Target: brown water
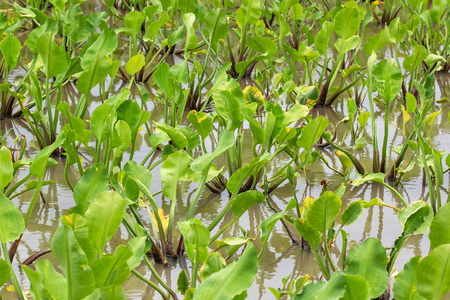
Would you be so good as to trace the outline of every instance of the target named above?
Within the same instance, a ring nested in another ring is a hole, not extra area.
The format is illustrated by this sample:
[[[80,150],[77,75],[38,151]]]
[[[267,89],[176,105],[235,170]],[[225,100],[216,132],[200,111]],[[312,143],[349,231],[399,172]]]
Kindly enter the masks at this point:
[[[293,245],[280,221],[275,227],[269,239],[268,246],[259,264],[258,272],[254,282],[248,293],[248,299],[274,299],[267,287],[282,287],[281,278],[293,273],[292,279],[308,273],[318,280],[321,274],[311,253]],[[48,204],[36,206],[17,253],[17,260],[20,261],[41,250],[50,248],[50,241],[59,224],[59,218],[67,213],[75,204],[70,190],[66,185],[64,178],[64,159],[59,159],[59,165],[48,170],[45,178],[55,180],[57,183],[44,188],[42,192]],[[348,249],[360,244],[369,237],[377,237],[385,247],[391,247],[396,239],[401,234],[402,228],[393,209],[382,207],[372,207],[365,210],[360,218],[346,229],[349,234]],[[326,179],[329,183],[329,190],[335,190],[341,182],[341,177],[328,169],[324,164],[316,163],[310,171],[301,174],[296,183],[297,198],[302,199],[308,195],[318,197],[322,188],[320,182]],[[401,204],[390,191],[377,184],[369,184],[359,187],[348,187],[343,197],[343,210],[353,201],[363,199],[367,201],[376,197],[380,198],[387,204],[401,208]],[[219,195],[210,192],[205,187],[194,216],[208,225],[226,204],[229,198],[227,191]],[[422,184],[421,172],[417,166],[411,172],[406,174],[397,189],[405,198],[408,203],[421,199],[426,201],[428,197],[427,187]],[[449,111],[448,102],[435,103],[435,110],[442,109],[431,132],[434,146],[440,150],[450,150],[450,128],[447,118]],[[38,152],[38,148],[26,123],[22,118],[0,120],[0,136],[9,129],[13,129],[7,143],[11,147],[13,138],[20,134],[26,135],[28,141],[27,156],[32,158]],[[400,271],[410,258],[417,255],[427,256],[429,247],[428,234],[411,237],[407,242],[395,264],[396,270]],[[266,205],[262,204],[251,208],[240,220],[238,224],[248,231],[248,236],[255,237],[258,225],[273,213]],[[159,295],[135,276],[131,276],[125,285],[126,294],[128,299],[158,299]],[[165,267],[160,264],[156,264],[157,269],[162,278],[175,290],[177,277],[182,268],[188,266],[189,271],[191,264],[188,258],[183,257],[176,261],[169,261],[169,265]],[[190,201],[198,184],[184,182],[179,184],[177,199],[177,219],[184,221]],[[391,107],[391,123],[389,129],[389,148],[401,144],[403,137],[393,124],[401,128],[400,100]],[[325,115],[333,125],[346,115],[345,99],[339,99],[333,107],[313,109],[312,116]],[[283,209],[293,196],[290,186],[286,182],[274,191],[271,197],[277,208]],[[450,74],[436,74],[436,99],[450,96]],[[138,137],[138,150],[133,160],[140,162],[151,149],[148,137],[142,134]],[[364,148],[354,151],[367,170],[371,170],[371,145],[367,144]],[[121,227],[108,245],[108,251],[127,242],[129,237],[125,229]],[[163,109],[161,104],[150,101],[146,108],[151,112],[153,121],[161,121]],[[80,96],[73,85],[69,85],[65,87],[65,99],[73,105]],[[22,212],[26,211],[32,193],[26,193],[13,200]],[[378,136],[381,142],[383,134],[384,109],[381,105],[377,107]],[[331,165],[339,168],[339,162],[331,148],[321,150]],[[159,176],[159,168],[154,168],[153,172],[152,194],[161,190],[161,182]],[[22,269],[15,263],[15,271],[23,288],[27,289],[30,285]],[[286,157],[279,156],[271,164],[269,171],[274,171],[283,166],[290,160]],[[159,194],[156,198],[158,205],[167,212],[169,208],[169,201]],[[98,92],[94,89],[89,113],[99,105]],[[446,175],[442,190],[443,200],[448,196],[449,176]],[[15,299],[14,295],[3,287],[0,291],[0,296],[6,299]],[[240,230],[236,223],[225,235],[240,236]],[[81,150],[85,168],[91,164],[91,159],[86,151]],[[69,176],[74,185],[80,178],[76,171],[69,169]],[[137,270],[149,279],[151,272],[143,265]],[[22,72],[11,72],[9,80],[16,80],[22,76]],[[390,167],[397,154],[389,153],[388,166]],[[367,129],[366,140],[371,141],[370,124]],[[340,255],[336,246],[332,255],[337,260]],[[115,82],[115,91],[121,90],[122,82]],[[144,221],[149,222],[147,212],[142,212],[141,216]],[[344,140],[344,145],[349,145],[351,139],[347,136]],[[250,145],[246,145],[247,154],[251,156]],[[51,253],[43,257],[54,261]],[[368,100],[362,104],[368,111]],[[340,246],[341,242],[338,238],[335,244]],[[257,239],[256,243],[257,249],[261,246]],[[18,180],[26,172],[20,172]],[[93,6],[92,10],[98,10],[98,6]],[[180,59],[175,57],[174,63]],[[227,222],[228,215],[223,222]],[[338,135],[342,138],[343,132]]]

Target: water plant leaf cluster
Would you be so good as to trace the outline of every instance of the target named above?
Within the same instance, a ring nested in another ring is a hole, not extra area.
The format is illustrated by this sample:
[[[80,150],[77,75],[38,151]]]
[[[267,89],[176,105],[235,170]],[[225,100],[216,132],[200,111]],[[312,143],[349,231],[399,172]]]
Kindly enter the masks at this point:
[[[238,0],[211,1],[145,0],[15,0],[0,5],[0,121],[22,122],[25,131],[0,129],[0,235],[3,256],[0,260],[0,286],[19,299],[126,299],[126,282],[135,277],[162,299],[251,299],[250,289],[269,245],[269,238],[280,223],[293,245],[313,254],[320,275],[302,273],[281,279],[282,287],[266,287],[276,299],[440,299],[450,291],[450,209],[444,175],[450,171],[450,155],[435,146],[436,119],[442,119],[435,88],[436,75],[450,71],[449,1],[445,0],[360,1]],[[72,193],[70,209],[63,214],[48,246],[20,262],[16,257],[37,207],[47,205],[42,189],[57,182],[45,175],[58,164],[63,164],[64,186]],[[393,212],[402,230],[391,246],[376,237],[366,237],[356,245],[349,245],[349,227],[375,206]],[[335,187],[323,180],[320,195],[300,194],[300,179],[319,185],[311,177],[318,165],[329,170],[340,182]],[[410,238],[428,234],[429,252],[410,258],[402,267],[396,262]],[[375,198],[346,201],[346,191],[377,184],[391,192],[395,200]],[[428,197],[408,199],[397,186],[412,176],[421,177]],[[248,231],[239,225],[248,212],[266,207],[272,213]],[[218,193],[225,199],[210,221],[201,219],[200,211],[212,204],[203,197]],[[169,283],[157,270],[160,264],[169,269],[171,261],[186,261],[176,280]],[[345,114],[336,121],[318,113],[341,105]],[[283,185],[291,193],[283,203],[275,203],[271,196]],[[180,199],[186,183],[195,188],[187,199]],[[402,117],[393,138],[392,125],[396,112]],[[25,195],[27,199],[25,207],[17,201]],[[364,151],[371,159],[369,164],[362,159]]]

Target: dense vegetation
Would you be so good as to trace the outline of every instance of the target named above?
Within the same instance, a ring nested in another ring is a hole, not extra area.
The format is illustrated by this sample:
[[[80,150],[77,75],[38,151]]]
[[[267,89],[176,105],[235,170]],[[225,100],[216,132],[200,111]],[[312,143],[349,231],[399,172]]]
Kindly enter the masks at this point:
[[[322,276],[283,277],[282,288],[269,288],[276,299],[441,299],[450,289],[450,206],[443,176],[450,171],[450,156],[433,145],[435,121],[441,111],[436,108],[435,86],[435,74],[450,72],[450,29],[449,6],[446,0],[341,1],[179,0],[104,0],[97,3],[101,10],[89,12],[82,0],[19,0],[6,4],[0,11],[0,118],[25,121],[33,142],[20,132],[0,132],[0,240],[4,259],[0,258],[0,283],[19,299],[125,299],[124,283],[134,275],[165,299],[246,299],[274,226],[280,221],[293,243],[313,253]],[[42,188],[55,183],[45,179],[46,170],[59,163],[63,164],[66,186],[74,193],[71,211],[60,218],[59,227],[51,238],[51,249],[43,249],[20,263],[14,258],[35,209],[40,205]],[[373,205],[393,209],[404,232],[388,248],[372,236],[357,246],[349,248],[347,228]],[[317,163],[335,173],[341,184],[331,189],[325,180],[320,197],[300,197],[299,178],[305,177]],[[380,198],[357,200],[343,206],[344,191],[375,182],[392,191],[399,203],[389,203]],[[274,213],[258,225],[257,233],[251,236],[242,228],[240,236],[230,236],[229,231],[250,208],[267,206]],[[226,205],[207,225],[195,217],[202,194],[220,193],[229,195]],[[409,237],[427,233],[431,252],[411,258],[398,273],[393,267]],[[420,168],[429,197],[410,202],[396,188],[407,173],[417,177]],[[193,264],[181,271],[175,285],[170,287],[154,266],[167,263],[186,255]],[[346,116],[335,123],[312,112],[341,102],[346,108]],[[194,183],[196,188],[187,202],[187,213],[181,214],[177,202],[181,181]],[[282,210],[271,201],[270,194],[283,184],[289,186],[292,198]],[[401,105],[400,143],[394,145],[389,123],[397,105]],[[127,243],[112,249],[109,243],[120,227],[127,230]],[[24,293],[13,268],[18,263],[29,279],[29,290]],[[66,100],[67,86],[73,84],[79,93],[75,103]],[[162,109],[162,119],[152,119],[149,103]],[[14,201],[25,192],[30,195],[25,210]],[[140,153],[140,135],[151,145],[149,153]],[[371,165],[362,162],[361,147],[371,153]],[[144,264],[155,280],[148,279],[136,269]],[[326,160],[322,148],[332,149],[336,159]],[[161,209],[161,196],[170,203],[168,212]],[[36,155],[28,156],[31,141],[39,150]],[[282,157],[286,161],[282,166],[273,163]],[[163,186],[155,186],[153,178],[159,178]],[[68,173],[77,172],[77,183]]]

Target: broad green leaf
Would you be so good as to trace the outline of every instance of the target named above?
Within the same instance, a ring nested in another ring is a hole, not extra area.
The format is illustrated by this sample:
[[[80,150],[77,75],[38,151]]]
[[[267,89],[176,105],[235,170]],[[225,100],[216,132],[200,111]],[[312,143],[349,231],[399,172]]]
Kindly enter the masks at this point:
[[[5,243],[13,241],[19,238],[25,229],[25,225],[24,220],[22,214],[16,206],[7,198],[2,194],[0,196],[0,243]]]
[[[193,13],[188,13],[183,15],[183,23],[186,29],[186,34],[185,38],[186,42],[185,43],[185,49],[186,51],[191,50],[197,47],[198,41],[198,39],[196,35],[194,26],[195,16]]]
[[[86,169],[81,180],[77,183],[75,187],[73,196],[76,204],[79,204],[85,202],[89,202],[104,192],[108,189],[108,173],[105,165],[101,164],[95,164]]]
[[[284,114],[285,116],[283,124],[283,126],[288,126],[299,121],[307,116],[309,111],[308,107],[305,105],[300,104],[296,103]]]
[[[207,167],[208,167],[210,163],[234,145],[235,145],[235,140],[233,131],[224,130],[220,133],[218,145],[212,153],[208,153],[201,156],[197,158],[192,162],[191,167],[194,171],[203,173],[207,171]]]
[[[447,203],[440,208],[431,223],[429,237],[430,243],[430,247],[432,250],[441,245],[446,244],[450,244],[450,218],[448,217],[450,213],[450,203]]]
[[[233,213],[236,217],[240,217],[251,207],[256,204],[261,203],[265,200],[265,197],[263,193],[259,191],[253,190],[249,190],[239,194],[237,196],[232,203],[231,209]]]
[[[144,20],[144,18],[143,13],[136,11],[131,11],[126,15],[124,19],[125,25],[125,30],[129,35],[134,37],[138,35],[141,31],[141,27]]]
[[[148,242],[146,236],[137,236],[137,237],[130,239],[128,243],[127,242],[127,247],[131,250],[133,254],[127,261],[128,265],[129,265],[130,269],[134,269],[135,267],[139,266],[142,260],[144,255],[146,255],[146,248],[147,244],[146,243]]]
[[[110,179],[110,183],[111,185],[115,190],[117,192],[127,199],[128,199],[133,202],[134,202],[138,199],[139,195],[139,187],[135,180],[131,178],[128,174],[123,171],[120,171],[112,176]]]
[[[17,64],[17,62],[20,56],[21,44],[19,40],[14,36],[11,34],[3,38],[0,42],[0,51],[2,52],[3,58],[5,61],[6,66],[8,70],[12,70]]]
[[[125,68],[127,73],[132,76],[133,75],[141,70],[145,65],[145,58],[143,54],[141,53],[138,54],[130,58],[130,60],[126,63],[126,67]]]
[[[131,136],[131,130],[127,123],[126,122],[122,120],[118,120],[115,124],[113,134],[112,141],[111,145],[114,150],[114,157],[118,157],[118,158],[122,157],[122,156],[128,148],[131,142],[132,137]]]
[[[87,71],[94,68],[94,63],[99,53],[103,54],[104,56],[108,56],[115,51],[118,45],[118,39],[115,31],[109,28],[104,28],[101,33],[101,34],[93,44],[89,47],[81,58],[81,65],[83,69]]]
[[[58,46],[54,40],[54,33],[50,32],[45,32],[37,41],[36,48],[38,52],[41,56],[43,60],[44,68],[44,73],[47,78],[54,77],[64,72],[68,65],[67,54],[64,49],[60,46]]]
[[[367,55],[371,55],[372,51],[376,52],[381,49],[387,44],[390,42],[390,32],[388,27],[385,27],[382,31],[376,34],[367,40],[367,41],[364,45],[364,50]]]
[[[87,225],[85,220],[80,214],[72,213],[61,217],[61,223],[68,227],[72,229],[76,239],[78,243],[87,257],[89,263],[95,259],[97,255],[97,249],[96,249],[92,239],[90,238]]]
[[[222,91],[219,97],[214,98],[215,108],[217,113],[224,121],[226,125],[227,130],[233,131],[238,128],[241,124],[243,119],[241,112],[241,107],[238,101],[231,92],[227,91]]]
[[[111,286],[119,286],[123,285],[130,276],[130,269],[126,261],[133,256],[132,250],[123,245],[119,245],[115,250],[114,255],[108,255],[103,257],[96,260],[90,265],[95,277],[95,284],[96,288]]]
[[[6,261],[1,258],[0,259],[0,286],[1,286],[5,285],[11,276],[11,269]]]
[[[200,220],[192,218],[187,221],[178,222],[178,227],[184,238],[186,252],[191,260],[194,261],[197,257],[197,263],[201,263],[205,262],[209,255],[208,247],[210,238],[210,233]]]
[[[301,134],[297,141],[297,146],[303,147],[307,152],[312,152],[313,148],[315,144],[326,129],[329,123],[328,119],[322,116],[318,116],[307,124],[302,128]]]
[[[133,161],[129,161],[123,166],[123,171],[128,175],[134,180],[141,182],[147,189],[150,189],[152,178],[151,172],[146,168],[140,165]]]
[[[117,113],[117,119],[125,121],[129,126],[132,132],[134,132],[138,127],[140,123],[141,117],[141,111],[139,105],[136,101],[132,100],[126,100],[116,109]]]
[[[402,86],[403,78],[402,74],[400,69],[392,64],[386,59],[378,63],[375,67],[373,71],[374,83],[378,91],[384,100],[386,101],[387,105],[396,98]]]
[[[27,266],[26,265],[22,265],[21,267],[26,274],[30,282],[30,288],[29,290],[34,299],[38,300],[51,298],[51,296],[49,292],[45,289],[42,280],[42,276],[36,271],[34,271]],[[9,265],[6,264],[7,270],[10,270]],[[0,258],[0,266],[2,260]],[[2,283],[1,280],[0,283]]]
[[[252,243],[249,243],[241,257],[237,262],[232,263],[223,269],[209,276],[195,291],[193,300],[207,299],[211,300],[226,299],[231,299],[245,291],[250,287],[257,272],[258,260],[256,251]]]
[[[427,56],[428,52],[424,46],[420,45],[417,45],[413,47],[411,55],[406,57],[403,62],[403,67],[404,69],[412,74],[414,73],[421,63]]]
[[[198,132],[203,140],[210,134],[213,129],[212,121],[211,119],[206,113],[202,112],[198,112],[194,110],[195,111],[190,111],[187,117],[187,118]]]
[[[205,17],[206,28],[209,34],[209,41],[212,50],[217,51],[218,44],[220,39],[227,36],[229,31],[227,21],[227,16],[226,12],[218,8],[213,10],[209,10]]]
[[[345,279],[341,272],[335,272],[332,276],[328,282],[320,281],[313,283],[308,284],[303,287],[303,291],[299,294],[294,296],[293,299],[296,300],[324,299],[331,300],[337,300],[344,296],[345,288]]]
[[[345,40],[341,39],[338,39],[335,43],[335,47],[339,52],[340,55],[342,55],[354,49],[361,43],[361,39],[359,36],[355,35]]]
[[[89,96],[92,89],[97,85],[103,82],[109,73],[110,68],[110,64],[106,56],[102,53],[98,52],[94,61],[92,64],[91,68],[83,72],[79,77],[77,83],[77,89],[81,92],[87,96]]]
[[[185,291],[189,289],[189,280],[184,269],[182,269],[178,277],[177,282],[177,288],[179,292],[183,295],[185,295]]]
[[[154,123],[158,129],[168,134],[171,139],[176,147],[180,150],[188,146],[188,141],[186,137],[178,130],[164,123],[156,122],[154,122]]]
[[[160,170],[160,175],[162,182],[163,188],[162,186],[163,193],[169,200],[174,201],[177,199],[176,194],[178,182],[181,176],[187,169],[192,159],[185,151],[181,150],[176,152],[169,155],[163,163]]]
[[[384,179],[385,175],[384,173],[371,173],[364,176],[365,177],[361,176],[357,177],[356,179],[352,181],[352,185],[357,186],[358,186],[367,182],[371,181],[379,183],[384,183]]]
[[[243,91],[246,106],[250,105],[252,103],[256,103],[257,105],[257,110],[264,105],[265,101],[264,97],[259,89],[253,86],[247,86]]]
[[[12,161],[12,157],[9,149],[4,146],[3,145],[0,149],[0,195],[3,194],[3,191],[8,184],[12,181],[14,174],[14,169]]]
[[[332,225],[339,213],[342,203],[340,198],[334,193],[329,190],[321,195],[318,199],[314,201],[311,207],[308,212],[307,218],[312,227],[322,233],[326,233],[327,231]]]
[[[403,269],[395,278],[393,290],[394,298],[398,300],[426,300],[418,293],[416,285],[416,275],[417,267],[420,261],[421,256],[417,256],[412,258],[408,263],[406,263]]]
[[[354,248],[348,253],[345,263],[345,274],[350,275],[358,275],[366,279],[369,284],[369,294],[370,298],[376,298],[386,291],[389,280],[386,268],[388,260],[386,254],[386,250],[378,240],[374,238],[368,238],[361,245]]]
[[[69,299],[81,299],[92,293],[95,287],[95,282],[93,274],[85,254],[82,250],[77,241],[71,228],[67,227],[64,224],[58,228],[51,241],[51,248],[52,252],[56,257],[67,280],[68,289],[67,290]]]
[[[308,242],[311,246],[313,250],[318,250],[319,245],[322,241],[322,237],[319,231],[313,228],[308,221],[309,220],[303,219],[297,219],[299,220],[295,220],[295,225],[301,236],[308,241]]]
[[[411,93],[407,92],[405,97],[406,99],[406,104],[407,112],[410,113],[414,112],[416,109],[417,105],[417,101],[416,99]]]
[[[441,299],[450,289],[450,244],[446,244],[435,247],[432,252],[421,261],[417,267],[416,276],[416,287],[421,296],[422,296],[428,300],[434,300]]]
[[[241,27],[245,25],[246,24],[255,24],[260,17],[261,16],[260,1],[261,0],[242,0],[242,4],[236,12],[236,18],[238,23]],[[245,32],[247,31],[245,27]]]
[[[42,277],[42,281],[44,286],[48,291],[54,299],[59,299],[63,300],[68,299],[68,287],[66,278],[62,275],[56,271],[52,264],[49,260],[41,260],[36,265],[36,270]]]
[[[344,275],[345,281],[345,291],[344,296],[341,300],[369,300],[369,287],[368,283],[365,279],[360,276],[354,275]]]
[[[323,56],[327,55],[328,48],[328,44],[333,32],[334,28],[334,24],[328,21],[327,21],[322,24],[322,25],[320,30],[316,36],[314,42],[315,47],[318,52]]]
[[[337,13],[334,19],[334,29],[339,38],[344,40],[348,39],[356,34],[360,27],[361,18],[360,14],[358,10],[354,8],[344,8]]]
[[[100,288],[96,288],[93,293],[84,299],[85,300],[95,300],[99,299],[106,300],[124,300],[126,299],[125,294],[125,292],[122,286],[118,286],[117,285],[113,286],[109,286]]]
[[[340,219],[343,226],[347,226],[355,222],[361,215],[363,210],[363,206],[362,203],[358,202],[352,202],[347,208],[341,215]]]
[[[213,252],[202,266],[200,269],[200,277],[203,282],[205,280],[213,274],[225,268],[226,267],[226,263],[225,259],[221,256],[221,254],[217,252]]]
[[[425,207],[426,207],[421,213],[423,220],[420,221],[421,225],[413,231],[414,234],[423,234],[427,232],[432,221],[434,216],[430,205],[420,200],[412,203],[407,207],[400,210],[398,216],[399,221],[405,226],[408,218],[418,211]]]
[[[106,191],[92,200],[84,216],[89,230],[89,235],[93,241],[99,255],[102,256],[105,244],[109,241],[120,225],[125,213],[126,203],[124,198],[114,191]]]

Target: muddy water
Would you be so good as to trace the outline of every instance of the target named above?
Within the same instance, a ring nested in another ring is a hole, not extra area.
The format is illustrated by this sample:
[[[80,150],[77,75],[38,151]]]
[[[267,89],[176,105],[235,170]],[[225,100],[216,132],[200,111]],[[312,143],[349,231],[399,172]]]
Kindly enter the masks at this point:
[[[248,293],[248,299],[273,299],[268,287],[282,287],[281,279],[291,273],[293,278],[308,274],[320,279],[320,272],[311,253],[303,250],[292,244],[281,223],[277,223],[269,239],[268,246],[260,262],[256,278]],[[56,183],[43,188],[43,193],[46,203],[36,206],[27,229],[19,246],[17,256],[18,261],[22,261],[33,253],[50,248],[50,241],[59,224],[59,218],[67,213],[75,204],[70,190],[66,185],[63,174],[64,166],[64,159],[59,159],[59,165],[48,170],[46,180],[55,179]],[[351,248],[360,244],[369,237],[377,237],[385,247],[391,247],[402,230],[401,226],[393,209],[382,207],[372,207],[365,210],[357,222],[346,228],[349,235],[348,247]],[[318,197],[322,188],[320,181],[328,180],[330,190],[336,189],[341,182],[341,178],[321,163],[317,163],[307,172],[301,174],[296,183],[297,198],[302,199],[309,195]],[[360,187],[348,187],[342,199],[344,208],[353,201],[363,199],[367,201],[376,197],[380,198],[387,204],[401,208],[401,204],[390,191],[377,184],[368,184]],[[225,192],[219,195],[211,193],[205,188],[194,216],[208,225],[228,202],[228,194]],[[408,202],[428,199],[428,190],[423,184],[420,169],[416,166],[413,171],[405,175],[401,184],[397,188]],[[435,109],[443,111],[436,119],[435,126],[431,132],[434,146],[439,150],[450,150],[450,128],[447,118],[449,111],[448,102],[436,102]],[[0,120],[0,136],[12,127],[11,137],[6,141],[10,147],[14,138],[20,134],[25,135],[28,141],[27,156],[32,158],[38,152],[38,148],[27,125],[22,118]],[[400,271],[405,263],[412,257],[418,255],[427,255],[429,247],[428,235],[410,237],[395,264],[396,271]],[[251,208],[238,222],[247,231],[249,237],[255,237],[258,231],[257,226],[273,213],[265,204]],[[169,266],[156,265],[158,272],[167,283],[175,289],[178,275],[182,268],[190,269],[191,262],[185,256],[176,261],[169,261]],[[158,299],[159,294],[132,275],[125,285],[126,294],[128,299]],[[396,101],[391,108],[389,135],[389,149],[402,143],[403,137],[398,128],[402,128],[400,101]],[[184,221],[190,201],[196,189],[197,184],[180,183],[177,198],[177,219]],[[319,108],[312,111],[312,116],[325,115],[333,125],[348,114],[344,98],[340,98],[331,108]],[[283,209],[293,196],[290,186],[286,183],[274,191],[271,197],[275,207]],[[450,76],[446,74],[436,74],[436,99],[450,96]],[[142,134],[138,139],[138,151],[134,159],[140,162],[151,149],[148,137]],[[370,171],[371,165],[371,144],[354,151],[365,167]],[[121,227],[108,245],[108,251],[127,242],[129,237],[125,229]],[[163,109],[161,104],[151,101],[147,104],[147,108],[152,114],[152,120],[161,122]],[[12,200],[22,212],[26,212],[32,193],[26,193]],[[72,106],[80,96],[75,87],[69,84],[65,89],[65,97]],[[378,136],[381,141],[383,134],[384,107],[380,104],[377,108]],[[331,148],[320,150],[332,165],[339,169],[339,162]],[[273,161],[269,171],[273,172],[287,163],[290,159],[281,156]],[[155,167],[151,193],[160,192],[159,169]],[[29,284],[24,272],[16,266],[15,271],[23,288],[28,288]],[[160,206],[167,212],[169,208],[169,201],[159,194],[156,198]],[[94,91],[89,113],[102,102],[98,98],[98,91]],[[449,176],[446,174],[442,190],[443,200],[448,196]],[[241,236],[241,231],[236,224],[224,235],[233,236]],[[6,299],[15,299],[14,295],[3,287],[0,291],[0,296]],[[350,145],[348,134],[344,139],[344,126],[339,129],[338,135],[343,141],[343,145]],[[82,151],[84,166],[88,167],[92,162],[87,152]],[[77,172],[70,169],[70,179],[74,185],[80,178]],[[137,270],[148,278],[152,275],[144,265]],[[12,72],[10,80],[14,81],[23,75],[19,72]],[[334,248],[333,256],[337,261],[340,256],[338,247]],[[389,167],[397,155],[390,152],[388,163]],[[142,220],[149,222],[149,216],[142,211]],[[366,139],[370,142],[371,131],[368,125]],[[114,86],[117,92],[123,85],[117,81]],[[43,258],[55,260],[51,253]],[[368,100],[362,106],[368,110]],[[226,223],[231,216],[227,216],[222,224]],[[224,161],[219,161],[218,166],[225,165]],[[249,144],[246,153],[251,153]],[[17,180],[25,175],[23,171]],[[261,247],[257,240],[256,247]],[[340,245],[340,239],[335,244]]]

